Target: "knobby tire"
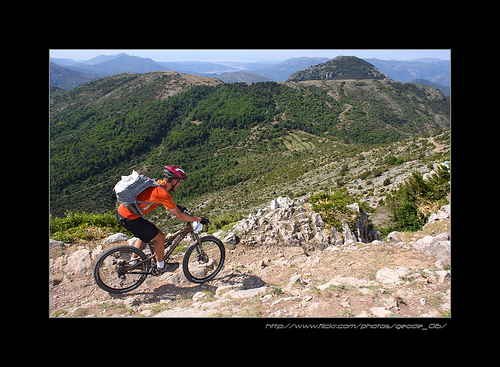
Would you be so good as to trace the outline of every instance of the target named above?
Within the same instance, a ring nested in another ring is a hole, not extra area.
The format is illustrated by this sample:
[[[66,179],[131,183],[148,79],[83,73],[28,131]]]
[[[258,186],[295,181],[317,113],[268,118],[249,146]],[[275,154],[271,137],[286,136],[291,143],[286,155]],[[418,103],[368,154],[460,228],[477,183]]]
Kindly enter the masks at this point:
[[[142,251],[132,246],[123,245],[112,248],[103,253],[94,266],[93,271],[93,276],[96,283],[100,288],[110,293],[126,293],[140,286],[147,278],[150,267],[150,261],[147,261],[136,268],[129,270],[128,262],[132,253],[134,253],[140,258],[140,262],[148,257]],[[138,274],[140,272],[145,274]]]
[[[211,236],[207,236],[200,238],[203,248],[208,258],[201,258],[198,249],[198,243],[194,241],[188,249],[187,249],[183,259],[183,271],[186,278],[189,282],[200,284],[213,279],[220,271],[224,265],[225,255],[225,249],[223,244],[218,238]]]

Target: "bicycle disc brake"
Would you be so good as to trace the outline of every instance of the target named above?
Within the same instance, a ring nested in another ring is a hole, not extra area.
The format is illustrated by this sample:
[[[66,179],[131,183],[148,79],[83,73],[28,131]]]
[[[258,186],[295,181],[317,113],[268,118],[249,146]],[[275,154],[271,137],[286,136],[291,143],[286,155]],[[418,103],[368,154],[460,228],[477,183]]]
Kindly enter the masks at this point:
[[[205,264],[206,263],[209,261],[209,256],[204,253],[199,253],[197,257],[198,262],[201,263]]]

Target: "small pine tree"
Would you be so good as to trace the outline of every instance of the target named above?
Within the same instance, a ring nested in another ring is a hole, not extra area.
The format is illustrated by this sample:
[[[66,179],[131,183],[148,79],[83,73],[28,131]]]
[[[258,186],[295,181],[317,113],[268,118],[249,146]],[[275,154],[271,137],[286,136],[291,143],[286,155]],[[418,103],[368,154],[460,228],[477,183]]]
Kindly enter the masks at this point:
[[[402,184],[398,188],[391,196],[387,198],[387,205],[391,211],[392,215],[392,219],[396,224],[396,230],[405,231],[416,231],[421,229],[425,223],[430,213],[422,208],[442,205],[446,203],[446,198],[450,190],[450,174],[448,170],[445,166],[440,166],[437,171],[426,182],[420,172],[414,171],[411,176]]]

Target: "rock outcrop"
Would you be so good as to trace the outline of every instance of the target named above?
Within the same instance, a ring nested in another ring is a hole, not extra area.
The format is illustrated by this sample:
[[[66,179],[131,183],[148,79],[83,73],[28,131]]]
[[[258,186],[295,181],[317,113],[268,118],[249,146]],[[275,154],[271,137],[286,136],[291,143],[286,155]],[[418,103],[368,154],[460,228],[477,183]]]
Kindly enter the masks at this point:
[[[368,62],[354,56],[338,56],[326,62],[310,66],[302,70],[297,71],[289,76],[287,81],[321,80],[342,79],[380,79],[385,80],[389,79],[386,75],[382,73],[374,66]]]
[[[346,223],[342,223],[342,233],[333,228],[326,228],[325,223],[319,214],[312,211],[310,205],[305,197],[294,200],[280,196],[270,202],[269,206],[259,210],[256,214],[250,214],[248,218],[239,222],[228,232],[219,231],[214,235],[222,237],[223,241],[235,244],[240,241],[246,245],[275,245],[296,247],[301,246],[308,253],[318,250],[323,250],[330,246],[338,246],[348,242],[359,242],[366,243],[382,239],[371,226],[367,214],[355,203],[349,206],[352,211],[356,213],[357,218],[353,232]]]
[[[436,222],[445,219],[450,218],[451,214],[451,206],[449,205],[443,205],[437,212],[430,214],[427,223],[423,228],[424,230],[428,224]]]
[[[444,232],[433,236],[427,235],[415,241],[410,241],[409,244],[414,248],[428,255],[436,257],[440,267],[451,264],[451,242],[450,233]],[[424,231],[431,224],[450,218],[451,214],[450,205],[443,205],[437,212],[433,213],[429,216],[427,224],[423,228]],[[387,238],[387,242],[404,244],[403,234],[395,231],[388,234]]]

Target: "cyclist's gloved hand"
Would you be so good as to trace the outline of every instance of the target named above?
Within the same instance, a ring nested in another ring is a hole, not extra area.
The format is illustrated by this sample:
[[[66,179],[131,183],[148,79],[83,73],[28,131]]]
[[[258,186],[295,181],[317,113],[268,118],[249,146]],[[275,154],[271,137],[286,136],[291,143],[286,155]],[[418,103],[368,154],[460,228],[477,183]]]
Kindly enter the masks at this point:
[[[209,223],[209,219],[205,217],[201,217],[201,219],[200,223],[204,225],[208,225]]]

